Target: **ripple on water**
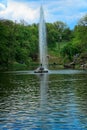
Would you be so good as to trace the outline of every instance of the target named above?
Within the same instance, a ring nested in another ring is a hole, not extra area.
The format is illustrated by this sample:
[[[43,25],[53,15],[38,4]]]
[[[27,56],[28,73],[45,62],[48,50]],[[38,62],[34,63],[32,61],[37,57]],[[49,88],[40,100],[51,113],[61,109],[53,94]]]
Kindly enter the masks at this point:
[[[24,74],[20,73],[19,75],[13,74],[4,77],[0,77],[0,85],[1,83],[0,92],[0,129],[3,130],[5,129],[10,130],[60,130],[64,130],[62,129],[69,130],[86,130],[87,128],[87,100],[86,102],[87,96],[87,75],[81,73],[75,74],[75,72],[70,71],[66,72],[61,70],[59,73],[55,74],[51,74],[50,73],[49,78],[44,76],[40,77],[36,75],[28,74]]]

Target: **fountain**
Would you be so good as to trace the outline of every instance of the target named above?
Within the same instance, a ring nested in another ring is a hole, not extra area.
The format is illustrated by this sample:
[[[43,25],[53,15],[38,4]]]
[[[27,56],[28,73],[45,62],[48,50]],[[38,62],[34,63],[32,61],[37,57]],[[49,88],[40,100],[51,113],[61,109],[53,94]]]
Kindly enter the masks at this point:
[[[48,71],[47,67],[48,63],[47,54],[47,48],[46,35],[46,26],[45,22],[44,17],[43,7],[41,5],[40,10],[40,16],[39,29],[39,48],[40,62],[40,67],[39,67],[33,72],[38,73],[47,73]]]

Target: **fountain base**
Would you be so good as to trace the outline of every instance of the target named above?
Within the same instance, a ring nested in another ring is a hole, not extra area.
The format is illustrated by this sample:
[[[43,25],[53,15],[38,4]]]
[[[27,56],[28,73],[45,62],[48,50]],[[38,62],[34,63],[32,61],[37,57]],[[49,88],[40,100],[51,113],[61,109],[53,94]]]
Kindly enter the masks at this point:
[[[48,73],[48,69],[46,69],[43,67],[39,67],[33,72],[36,73]]]

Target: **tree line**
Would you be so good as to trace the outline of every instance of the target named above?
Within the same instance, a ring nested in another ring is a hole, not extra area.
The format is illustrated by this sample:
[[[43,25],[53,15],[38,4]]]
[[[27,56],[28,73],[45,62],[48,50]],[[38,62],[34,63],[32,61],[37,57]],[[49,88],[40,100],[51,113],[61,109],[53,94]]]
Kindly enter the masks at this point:
[[[21,23],[17,23],[10,20],[2,19],[0,19],[0,68],[4,68],[9,69],[12,65],[16,63],[21,64],[28,66],[29,66],[29,64],[38,62],[39,56],[38,51],[39,43],[38,28],[38,24],[33,23],[35,24],[30,25],[26,24],[23,20]],[[80,55],[87,52],[87,14],[78,21],[78,23],[74,28],[73,30],[70,29],[67,25],[67,24],[61,21],[57,21],[53,23],[46,23],[47,37],[47,41],[49,54],[49,56],[51,51],[55,52],[56,49],[56,55],[57,53],[61,56],[62,60],[67,59],[71,61],[72,61],[74,55],[78,54]]]

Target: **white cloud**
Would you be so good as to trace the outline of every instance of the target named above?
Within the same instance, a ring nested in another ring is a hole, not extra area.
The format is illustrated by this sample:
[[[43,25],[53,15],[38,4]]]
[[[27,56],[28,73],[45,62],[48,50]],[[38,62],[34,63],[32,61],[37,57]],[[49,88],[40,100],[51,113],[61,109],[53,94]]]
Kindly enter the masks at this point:
[[[2,17],[6,19],[10,19],[14,21],[16,20],[19,21],[22,19],[26,20],[25,21],[30,23],[35,22],[38,20],[39,14],[39,8],[35,8],[35,9],[30,7],[29,4],[30,3],[26,3],[14,1],[9,1],[8,4],[7,8],[4,10],[0,11],[0,17]]]
[[[2,10],[6,8],[4,4],[0,3],[0,10]]]
[[[48,21],[55,22],[53,21],[61,20],[65,22],[70,26],[73,27],[83,15],[87,13],[87,0],[57,0],[53,1],[49,3],[48,3],[45,5],[47,9],[47,16],[46,16]]]
[[[44,8],[45,18],[47,22],[54,22],[59,20],[60,22],[60,20],[65,22],[70,26],[74,26],[79,19],[86,13],[87,13],[87,0],[45,0],[43,1],[44,5]],[[22,1],[12,0],[8,0],[8,5],[6,9],[0,11],[0,17],[13,20],[16,21],[14,20],[21,21],[19,20],[24,19],[26,22],[31,23],[38,22],[39,20],[39,11],[41,2],[36,0],[34,1],[30,0]],[[2,8],[5,8],[2,6],[1,4]]]

